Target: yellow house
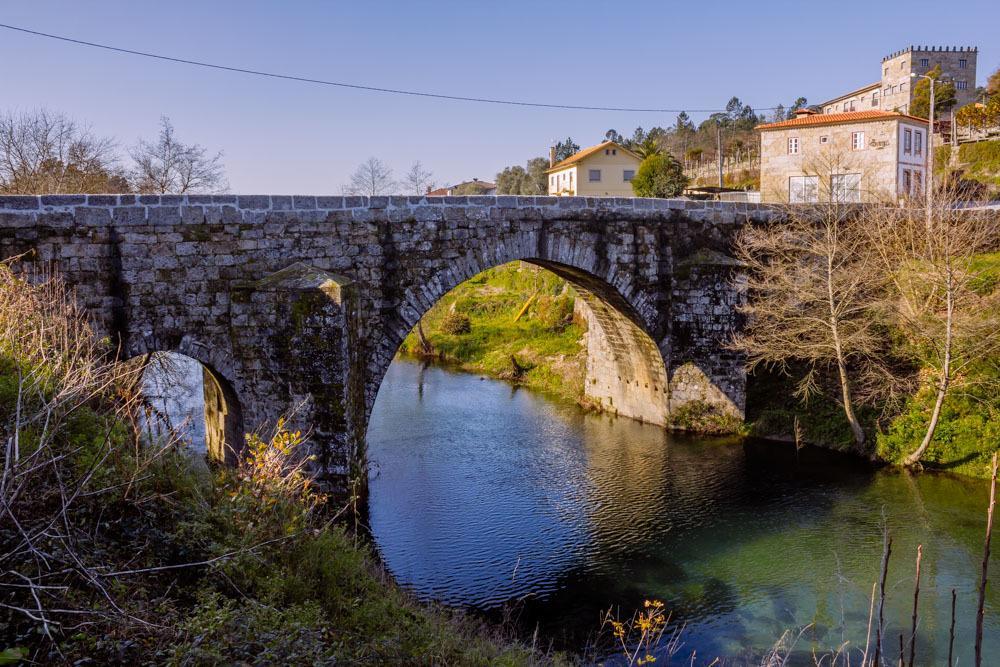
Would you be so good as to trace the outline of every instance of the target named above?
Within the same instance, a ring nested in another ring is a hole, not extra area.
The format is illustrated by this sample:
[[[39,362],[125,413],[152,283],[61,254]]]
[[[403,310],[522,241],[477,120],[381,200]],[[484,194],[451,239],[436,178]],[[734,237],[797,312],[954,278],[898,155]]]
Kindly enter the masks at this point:
[[[642,158],[613,141],[606,141],[601,144],[583,149],[558,163],[554,163],[554,148],[550,156],[550,167],[546,172],[548,176],[548,195],[567,196],[609,196],[630,197],[634,196],[631,184]]]

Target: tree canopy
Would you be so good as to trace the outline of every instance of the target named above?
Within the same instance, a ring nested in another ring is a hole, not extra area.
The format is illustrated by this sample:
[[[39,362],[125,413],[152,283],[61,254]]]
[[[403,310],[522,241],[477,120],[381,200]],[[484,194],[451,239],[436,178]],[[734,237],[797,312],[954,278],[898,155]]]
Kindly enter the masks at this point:
[[[1000,95],[1000,67],[998,67],[988,78],[986,86],[986,93],[989,95]]]
[[[580,150],[580,145],[574,142],[571,137],[567,137],[565,140],[557,142],[555,149],[555,160],[558,162],[571,156]]]
[[[539,195],[548,193],[547,177],[545,172],[549,165],[547,158],[537,157],[528,160],[525,167],[519,165],[509,166],[496,175],[497,194],[528,195]]]
[[[632,181],[632,187],[635,194],[640,197],[655,197],[662,198],[679,196],[687,184],[689,179],[684,175],[683,166],[670,154],[661,152],[645,158],[640,165]]]
[[[937,65],[926,75],[935,80],[935,106],[936,114],[950,110],[956,104],[956,91],[954,83],[946,80],[941,80],[942,71],[941,66]],[[912,93],[912,100],[909,110],[910,115],[925,118],[929,118],[930,98],[930,81],[926,78],[920,77],[913,86]]]

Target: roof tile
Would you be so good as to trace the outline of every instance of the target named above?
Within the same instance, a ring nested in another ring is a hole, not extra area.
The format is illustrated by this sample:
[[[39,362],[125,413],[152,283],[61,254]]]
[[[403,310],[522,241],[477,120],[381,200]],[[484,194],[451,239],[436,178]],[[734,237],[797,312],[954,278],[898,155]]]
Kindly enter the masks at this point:
[[[754,129],[761,130],[768,130],[810,126],[826,125],[899,119],[905,119],[926,124],[928,120],[896,112],[890,112],[879,110],[862,111],[828,114],[816,114],[768,124],[759,125]]]

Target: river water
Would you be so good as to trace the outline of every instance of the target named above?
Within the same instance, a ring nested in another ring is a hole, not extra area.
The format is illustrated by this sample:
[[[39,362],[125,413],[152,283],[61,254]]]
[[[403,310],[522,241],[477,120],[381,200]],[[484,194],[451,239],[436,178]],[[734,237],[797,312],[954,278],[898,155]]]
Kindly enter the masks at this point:
[[[885,613],[888,655],[897,657],[900,633],[910,634],[916,545],[923,544],[916,664],[944,664],[947,658],[952,588],[957,594],[956,654],[959,664],[970,664],[988,489],[983,481],[940,474],[911,475],[891,469],[874,470],[853,460],[806,448],[800,454],[781,444],[684,437],[626,419],[593,414],[502,382],[397,358],[380,389],[368,434],[371,464],[370,525],[381,557],[398,582],[421,598],[473,609],[495,619],[512,619],[527,637],[537,627],[544,644],[581,652],[596,639],[602,611],[614,605],[626,617],[646,599],[661,599],[671,613],[671,628],[683,627],[680,657],[696,652],[696,665],[716,656],[758,658],[788,631],[799,635],[792,664],[811,662],[810,651],[865,644],[872,588],[881,564],[883,524],[893,538]],[[985,665],[1000,662],[1000,586],[992,585],[987,597]],[[1000,578],[1000,559],[993,557],[991,569]]]

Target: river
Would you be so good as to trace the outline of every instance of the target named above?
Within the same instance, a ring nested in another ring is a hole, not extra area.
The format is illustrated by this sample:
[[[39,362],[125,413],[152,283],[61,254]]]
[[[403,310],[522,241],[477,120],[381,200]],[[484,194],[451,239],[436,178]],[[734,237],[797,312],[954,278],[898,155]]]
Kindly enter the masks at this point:
[[[527,637],[537,626],[541,639],[565,650],[584,651],[599,629],[601,612],[614,605],[626,616],[646,599],[661,599],[671,613],[671,629],[683,627],[681,657],[697,651],[696,665],[716,656],[758,658],[788,631],[800,636],[792,664],[810,662],[809,651],[865,644],[872,586],[878,577],[884,522],[893,538],[885,615],[888,655],[897,658],[900,633],[909,637],[913,600],[914,561],[918,543],[923,545],[917,664],[944,664],[947,657],[952,588],[957,594],[956,656],[959,664],[970,664],[988,490],[986,482],[942,474],[912,475],[889,468],[879,469],[819,450],[762,442],[685,437],[626,419],[594,414],[505,383],[397,358],[381,386],[368,433],[371,468],[369,512],[371,530],[383,561],[398,582],[421,598],[473,609],[493,619],[511,618]],[[1000,587],[992,585],[987,598],[985,655],[1000,661]],[[994,556],[991,569],[1000,577],[1000,562]]]

